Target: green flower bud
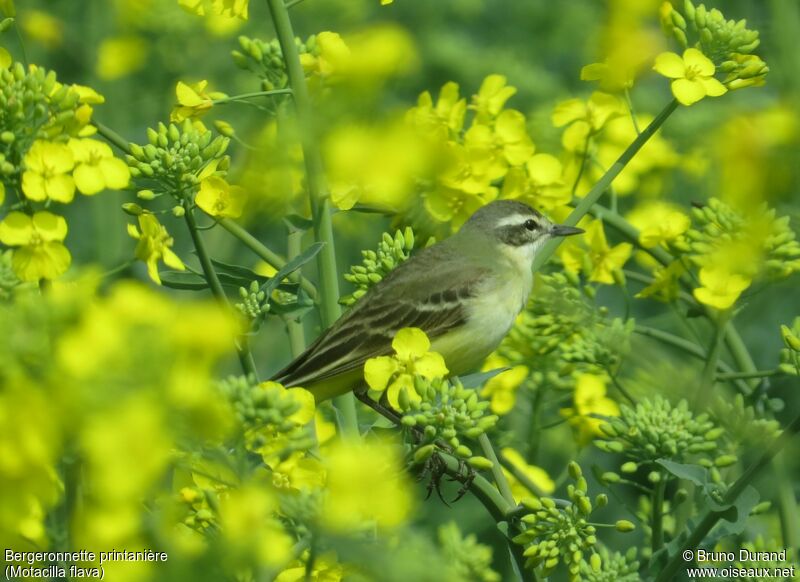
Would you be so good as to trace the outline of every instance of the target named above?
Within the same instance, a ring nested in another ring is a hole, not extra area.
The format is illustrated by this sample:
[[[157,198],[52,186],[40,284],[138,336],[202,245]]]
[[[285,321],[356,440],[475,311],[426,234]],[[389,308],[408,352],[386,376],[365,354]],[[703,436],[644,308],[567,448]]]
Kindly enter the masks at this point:
[[[630,532],[635,530],[635,525],[631,521],[625,520],[618,520],[615,524],[615,529],[621,533],[625,533]]]
[[[474,456],[467,459],[467,463],[472,467],[477,470],[489,470],[493,468],[493,463],[488,459],[484,457],[478,456]]]
[[[122,210],[127,214],[133,216],[138,216],[143,214],[144,210],[138,204],[132,203],[123,203],[122,206]]]
[[[413,459],[415,464],[421,464],[428,460],[432,456],[435,451],[436,447],[432,444],[428,444],[419,448],[415,451]]]
[[[723,468],[735,464],[738,460],[737,456],[728,454],[729,455],[723,455],[716,458],[715,463],[716,467]]]
[[[630,461],[632,462],[627,462],[623,464],[620,468],[623,473],[635,473],[638,469],[638,465],[634,462]]]

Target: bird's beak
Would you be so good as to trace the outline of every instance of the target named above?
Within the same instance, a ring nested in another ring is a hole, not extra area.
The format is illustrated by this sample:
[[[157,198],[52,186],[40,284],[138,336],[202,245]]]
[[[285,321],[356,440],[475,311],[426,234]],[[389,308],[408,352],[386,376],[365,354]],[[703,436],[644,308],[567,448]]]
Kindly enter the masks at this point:
[[[558,237],[569,236],[583,233],[586,232],[582,229],[577,227],[565,225],[554,225],[550,230],[550,236],[554,237]]]

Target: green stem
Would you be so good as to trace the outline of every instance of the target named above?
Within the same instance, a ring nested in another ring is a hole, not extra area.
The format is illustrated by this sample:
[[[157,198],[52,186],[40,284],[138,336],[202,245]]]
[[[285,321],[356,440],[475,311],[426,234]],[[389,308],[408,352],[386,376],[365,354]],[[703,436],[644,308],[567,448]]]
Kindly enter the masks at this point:
[[[501,453],[499,457],[500,464],[508,471],[527,489],[537,497],[541,497],[547,494],[539,487],[522,471],[504,455]]]
[[[798,513],[797,502],[794,492],[793,484],[788,475],[786,469],[785,451],[781,451],[772,461],[772,467],[777,479],[779,510],[783,543],[783,547],[792,549],[795,556],[798,548],[798,527],[800,523],[800,513]]]
[[[582,217],[588,213],[603,193],[609,188],[613,181],[641,148],[655,133],[678,106],[678,101],[673,99],[635,139],[585,196],[580,201],[565,221],[566,225],[575,226]],[[534,270],[538,270],[552,255],[561,243],[561,239],[551,239],[537,255],[534,264]]]
[[[513,502],[509,504],[496,487],[479,474],[470,475],[468,470],[464,469],[463,463],[447,453],[439,452],[440,457],[444,463],[447,474],[460,482],[467,484],[470,492],[480,501],[497,523],[506,522],[511,528],[513,522],[509,522],[509,516],[516,510],[516,506]],[[532,570],[525,568],[525,560],[522,554],[522,547],[507,540],[512,559],[516,562],[516,568],[524,582],[535,581],[536,577]]]
[[[288,261],[264,245],[246,230],[234,221],[228,218],[220,218],[217,222],[232,235],[238,239],[254,253],[263,260],[275,268],[279,269],[286,265]],[[300,276],[299,285],[315,303],[318,299],[318,293],[316,288],[313,283],[304,277]]]
[[[292,356],[296,358],[304,351],[306,343],[304,331],[302,323],[298,318],[290,315],[285,317],[285,322]],[[302,231],[292,230],[288,236],[288,259],[291,260],[301,253]],[[298,282],[300,275],[299,270],[292,273],[289,277],[291,281]]]
[[[320,312],[322,325],[327,328],[333,324],[340,315],[338,279],[330,203],[324,178],[321,156],[313,134],[313,111],[304,72],[301,64],[290,17],[284,0],[266,0],[269,8],[287,69],[289,84],[293,92],[295,110],[301,130],[302,146],[306,172],[315,240],[325,244],[316,258],[320,277]],[[348,393],[333,400],[338,411],[339,427],[342,434],[358,435],[358,423],[354,396]]]
[[[753,379],[771,377],[781,375],[784,373],[778,368],[768,370],[759,370],[743,372],[725,372],[717,374],[717,380],[723,380]]]
[[[97,133],[113,145],[123,152],[127,154],[131,153],[129,142],[113,130],[94,119],[92,123],[97,130]]]
[[[651,519],[651,526],[652,530],[651,539],[651,546],[653,555],[663,546],[663,504],[667,481],[666,477],[663,473],[659,474],[661,478],[653,490],[652,496]]]
[[[723,497],[722,504],[727,506],[733,504],[749,484],[760,472],[785,446],[800,429],[800,416],[796,416],[781,434],[767,449],[756,462],[749,466],[747,470],[736,480]],[[686,565],[682,555],[684,550],[689,549],[694,550],[699,547],[705,537],[722,517],[728,513],[725,511],[709,511],[692,531],[681,548],[674,553],[669,561],[657,577],[655,582],[667,582],[676,579],[676,575],[682,566]]]
[[[197,227],[191,206],[185,200],[184,205],[185,212],[184,217],[193,242],[204,274],[212,293],[220,304],[227,306],[228,302],[227,297],[217,275]],[[236,348],[243,371],[248,375],[258,378],[257,370],[251,353],[244,339],[240,339]]]
[[[712,391],[716,382],[718,362],[722,349],[724,337],[727,329],[727,323],[730,316],[729,312],[721,313],[715,327],[711,343],[701,377],[700,388],[697,392],[695,398],[695,403],[701,410],[705,408],[710,400]]]
[[[492,473],[496,484],[501,494],[508,504],[512,506],[516,504],[508,481],[503,472],[499,461],[489,437],[485,433],[478,436],[478,441],[482,449],[484,456],[488,458],[492,463]]]
[[[213,101],[213,105],[222,105],[254,98],[284,95],[288,95],[292,94],[292,89],[277,89],[275,90],[254,92],[235,95],[218,99]]]

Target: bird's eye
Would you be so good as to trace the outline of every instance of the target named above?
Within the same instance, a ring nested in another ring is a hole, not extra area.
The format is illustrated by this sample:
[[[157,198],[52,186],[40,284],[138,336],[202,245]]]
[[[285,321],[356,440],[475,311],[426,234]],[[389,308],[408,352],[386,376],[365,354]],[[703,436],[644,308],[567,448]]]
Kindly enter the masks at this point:
[[[533,231],[536,227],[537,226],[536,222],[532,219],[527,219],[524,224],[525,228],[529,230],[529,231]]]

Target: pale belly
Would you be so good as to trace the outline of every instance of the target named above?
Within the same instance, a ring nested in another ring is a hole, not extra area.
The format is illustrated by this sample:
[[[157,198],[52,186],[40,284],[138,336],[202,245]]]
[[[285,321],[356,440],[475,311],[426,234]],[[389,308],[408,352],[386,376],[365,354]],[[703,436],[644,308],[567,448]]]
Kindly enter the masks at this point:
[[[476,370],[490,353],[494,351],[512,327],[517,316],[527,300],[529,286],[526,280],[503,284],[502,289],[479,293],[474,303],[470,305],[470,314],[467,323],[458,329],[433,340],[431,349],[443,355],[451,375],[462,375]]]

